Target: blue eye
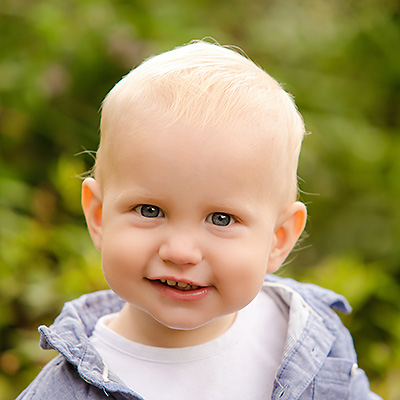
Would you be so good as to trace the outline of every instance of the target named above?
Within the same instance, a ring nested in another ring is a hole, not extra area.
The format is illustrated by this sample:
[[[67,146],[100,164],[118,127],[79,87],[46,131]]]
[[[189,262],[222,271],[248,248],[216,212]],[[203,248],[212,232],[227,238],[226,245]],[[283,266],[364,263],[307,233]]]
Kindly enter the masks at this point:
[[[234,220],[230,215],[225,213],[216,212],[211,214],[207,217],[207,222],[209,222],[217,226],[227,226],[233,223],[235,221]]]
[[[156,206],[146,204],[142,205],[136,206],[134,210],[142,216],[146,218],[152,218],[163,217],[164,215],[160,208]]]

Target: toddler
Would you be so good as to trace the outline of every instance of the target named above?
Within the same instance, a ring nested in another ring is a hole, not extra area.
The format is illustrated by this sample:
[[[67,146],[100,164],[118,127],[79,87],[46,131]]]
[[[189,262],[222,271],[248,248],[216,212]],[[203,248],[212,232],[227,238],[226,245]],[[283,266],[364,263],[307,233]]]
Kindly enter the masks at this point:
[[[332,308],[350,313],[350,307],[344,298],[328,290],[272,275],[283,263],[304,229],[307,214],[305,205],[297,200],[297,166],[301,144],[305,131],[303,121],[291,98],[274,79],[248,59],[229,48],[200,41],[191,43],[147,60],[121,80],[106,97],[102,107],[101,138],[93,176],[83,181],[82,206],[92,240],[101,253],[103,273],[111,290],[88,294],[67,304],[51,327],[40,326],[42,348],[55,348],[60,354],[48,364],[18,399],[146,399],[198,399],[363,400],[380,398],[370,392],[367,378],[358,366],[351,337]]]

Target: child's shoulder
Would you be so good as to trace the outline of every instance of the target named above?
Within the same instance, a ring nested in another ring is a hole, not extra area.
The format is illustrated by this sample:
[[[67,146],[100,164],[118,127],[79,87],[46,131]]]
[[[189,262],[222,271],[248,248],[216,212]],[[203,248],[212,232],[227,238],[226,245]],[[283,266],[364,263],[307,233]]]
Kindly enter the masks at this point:
[[[103,363],[89,344],[89,338],[98,319],[103,315],[117,311],[122,307],[123,301],[109,290],[105,290],[84,295],[74,300],[65,303],[61,313],[50,327],[42,326],[38,328],[41,335],[40,344],[43,349],[54,349],[60,353],[44,367],[36,378],[26,390],[20,394],[17,400],[83,399],[92,400],[109,398],[101,388]]]
[[[299,294],[309,306],[317,311],[325,311],[326,313],[327,308],[342,312],[346,314],[351,313],[352,309],[349,303],[345,297],[329,289],[324,288],[312,283],[306,283],[297,281],[291,278],[285,278],[274,275],[267,275],[265,281],[267,285],[286,288],[286,290],[293,291]]]
[[[44,367],[33,382],[18,396],[16,400],[33,400],[76,399],[90,399],[94,400],[103,398],[103,391],[91,385],[87,385],[79,376],[75,367],[71,364],[62,356],[58,355]]]

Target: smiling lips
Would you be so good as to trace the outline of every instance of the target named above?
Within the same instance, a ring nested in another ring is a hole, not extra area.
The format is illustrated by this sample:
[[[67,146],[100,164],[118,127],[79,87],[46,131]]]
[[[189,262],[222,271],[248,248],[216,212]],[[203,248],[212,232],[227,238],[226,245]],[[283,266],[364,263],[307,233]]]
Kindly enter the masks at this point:
[[[198,302],[206,298],[213,290],[213,286],[202,286],[182,281],[177,281],[172,279],[162,278],[156,279],[149,279],[150,282],[155,290],[159,292],[163,298],[167,298],[175,301],[182,302]]]

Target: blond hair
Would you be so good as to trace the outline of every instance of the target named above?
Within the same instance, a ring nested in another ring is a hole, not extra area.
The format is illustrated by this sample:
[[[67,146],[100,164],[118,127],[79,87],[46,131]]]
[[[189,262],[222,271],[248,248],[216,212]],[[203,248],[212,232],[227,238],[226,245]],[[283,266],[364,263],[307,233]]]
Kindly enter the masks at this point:
[[[119,81],[105,98],[102,107],[101,137],[96,166],[98,167],[104,145],[108,136],[119,119],[136,117],[143,122],[143,118],[160,120],[166,124],[173,124],[178,121],[198,126],[229,125],[241,121],[245,127],[243,135],[261,134],[265,133],[274,137],[273,141],[280,144],[271,146],[277,169],[282,169],[285,177],[282,190],[292,198],[297,195],[297,166],[301,145],[305,132],[303,120],[297,109],[291,96],[283,90],[279,83],[249,59],[231,48],[202,41],[196,41],[172,50],[149,58]]]

